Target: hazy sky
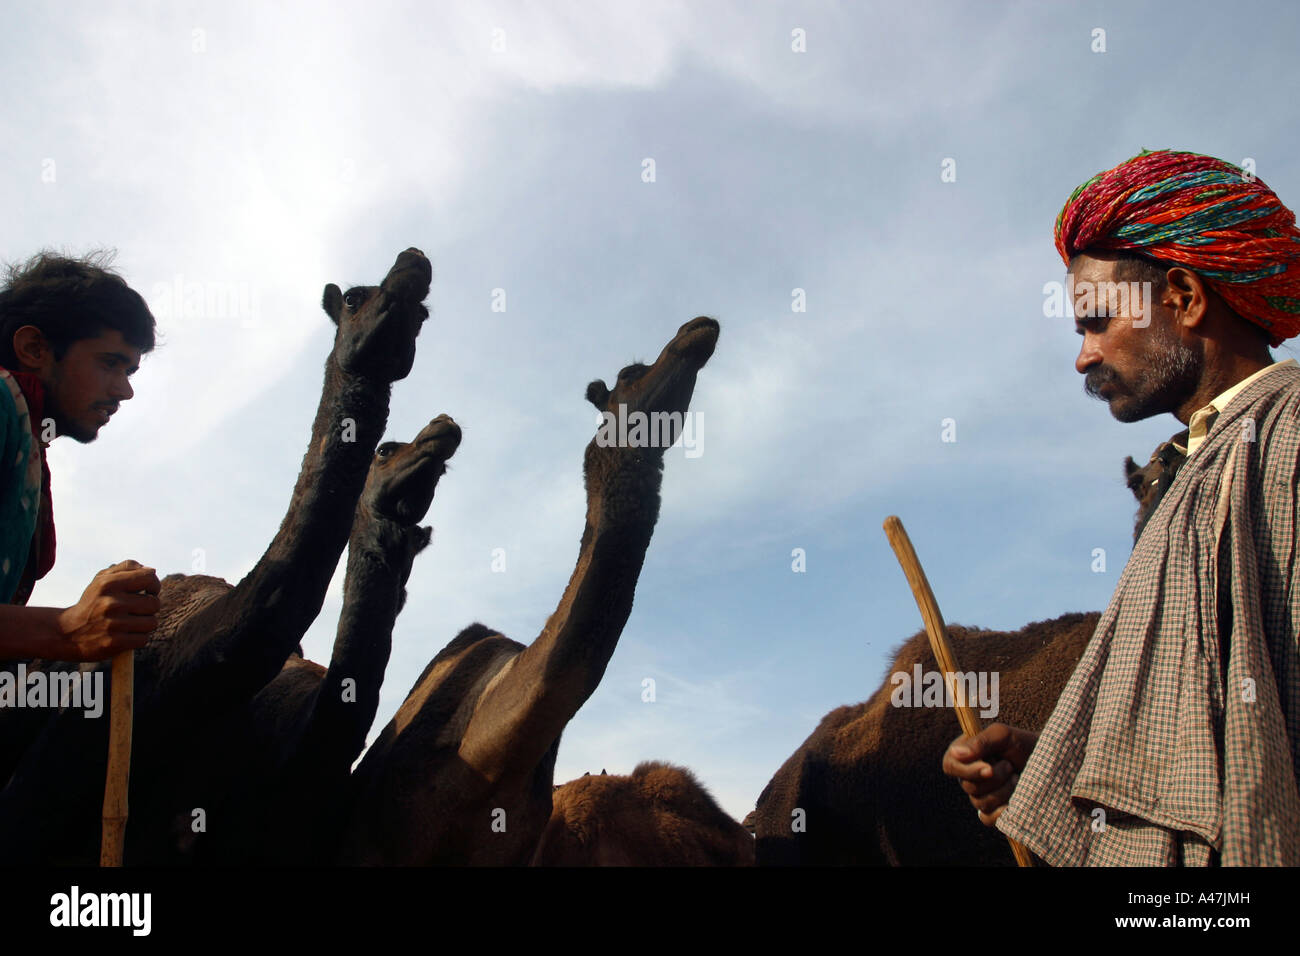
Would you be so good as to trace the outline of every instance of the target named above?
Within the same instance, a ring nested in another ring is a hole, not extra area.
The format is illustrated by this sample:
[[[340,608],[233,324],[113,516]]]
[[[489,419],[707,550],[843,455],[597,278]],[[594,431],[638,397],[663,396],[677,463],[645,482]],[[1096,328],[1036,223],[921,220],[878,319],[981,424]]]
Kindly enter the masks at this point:
[[[436,273],[413,374],[395,386],[387,437],[405,440],[441,411],[460,422],[465,437],[429,513],[435,540],[413,569],[374,733],[388,720],[429,658],[472,620],[528,643],[554,608],[573,567],[584,522],[582,450],[596,430],[584,386],[636,359],[652,360],[684,320],[712,314],[723,330],[691,404],[704,420],[702,455],[667,454],[662,509],[630,619],[601,686],[564,733],[556,781],[657,758],[690,766],[737,819],[827,710],[865,699],[881,683],[890,652],[921,624],[880,524],[889,513],[903,517],[949,622],[1006,628],[1106,603],[1128,555],[1134,505],[1120,468],[1180,428],[1172,416],[1124,426],[1082,393],[1073,321],[1044,316],[1044,285],[1064,277],[1051,237],[1056,212],[1077,183],[1147,148],[1180,147],[1255,166],[1293,209],[1300,201],[1300,158],[1295,137],[1297,7],[1283,2],[1234,5],[1131,3],[660,3],[492,3],[300,5],[80,3],[12,12],[0,37],[2,259],[23,259],[40,248],[117,248],[117,267],[154,307],[162,342],[133,379],[137,394],[91,446],[55,441],[50,453],[60,556],[31,603],[70,605],[100,567],[131,556],[166,573],[191,570],[199,550],[209,572],[236,582],[266,549],[283,515],[305,450],[334,328],[318,305],[323,284],[376,283],[406,246],[424,249]],[[308,657],[327,662],[341,601],[343,562],[305,646]],[[506,549],[507,572],[492,573],[494,548]],[[506,312],[492,312],[492,289],[506,290]],[[656,702],[641,701],[644,678],[656,680]],[[806,552],[806,572],[792,571],[793,549]]]

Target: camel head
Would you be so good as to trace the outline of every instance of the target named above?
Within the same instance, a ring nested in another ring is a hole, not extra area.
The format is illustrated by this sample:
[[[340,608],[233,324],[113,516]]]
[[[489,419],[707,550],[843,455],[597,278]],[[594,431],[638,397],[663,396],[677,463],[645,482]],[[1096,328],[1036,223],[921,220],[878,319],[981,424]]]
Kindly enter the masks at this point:
[[[1146,466],[1139,467],[1131,456],[1125,458],[1126,482],[1138,502],[1139,507],[1135,522],[1134,537],[1135,544],[1148,520],[1187,457],[1176,448],[1171,440],[1158,446]]]
[[[422,304],[428,293],[432,275],[431,265],[420,249],[410,248],[401,253],[380,286],[354,286],[345,293],[332,283],[325,287],[321,305],[337,326],[334,355],[340,368],[347,372],[389,382],[400,380],[410,373],[415,353],[415,339],[429,311]]]
[[[363,567],[368,560],[377,560],[397,571],[397,611],[404,606],[406,594],[405,586],[416,556],[429,545],[433,528],[418,526],[430,507],[438,481],[446,471],[446,462],[455,454],[461,439],[460,427],[444,413],[433,420],[410,442],[384,442],[376,449],[358,505],[349,544],[349,575],[357,559]]]
[[[404,528],[412,528],[425,516],[432,502],[438,481],[446,471],[446,462],[453,456],[461,441],[461,429],[449,416],[443,414],[429,422],[410,443],[391,441],[382,443],[376,450],[359,504],[374,518],[390,522]],[[429,529],[417,529],[424,532],[424,543],[427,544]]]
[[[589,498],[602,498],[627,517],[644,510],[649,503],[652,511],[635,516],[647,520],[651,526],[657,518],[658,484],[662,477],[663,453],[683,431],[698,372],[712,356],[719,333],[719,323],[710,317],[698,317],[682,325],[651,366],[636,362],[620,370],[612,390],[600,379],[587,386],[586,397],[603,416],[596,436],[586,449],[585,470]]]
[[[619,371],[613,391],[601,380],[592,381],[587,388],[586,398],[602,413],[620,414],[620,406],[624,406],[629,414],[634,411],[685,414],[692,396],[697,372],[706,364],[714,350],[719,332],[718,321],[707,317],[698,317],[683,325],[651,366],[636,362]]]

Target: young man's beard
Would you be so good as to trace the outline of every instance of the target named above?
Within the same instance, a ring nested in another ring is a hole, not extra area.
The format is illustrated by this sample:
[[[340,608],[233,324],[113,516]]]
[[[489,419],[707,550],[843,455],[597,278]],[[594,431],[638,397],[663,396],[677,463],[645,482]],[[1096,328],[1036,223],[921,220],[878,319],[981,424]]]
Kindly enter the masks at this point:
[[[1110,366],[1100,365],[1085,374],[1084,390],[1089,396],[1109,402],[1112,416],[1122,422],[1133,422],[1167,412],[1174,412],[1199,383],[1203,372],[1203,357],[1200,352],[1186,345],[1175,336],[1169,336],[1148,355],[1148,363],[1136,381],[1124,381]],[[1098,393],[1108,383],[1123,390],[1108,400]]]
[[[54,422],[55,437],[65,435],[80,443],[86,444],[95,441],[98,435],[98,429],[86,429],[81,427],[67,416],[52,398],[48,398],[45,409],[45,418]],[[44,421],[40,425],[44,436]]]
[[[98,436],[98,430],[88,430],[80,428],[77,424],[64,419],[56,418],[56,434],[67,436],[80,443],[87,444],[96,440]]]
[[[98,437],[98,427],[88,429],[81,426],[70,417],[63,408],[58,398],[62,391],[65,373],[61,364],[55,363],[50,379],[46,382],[44,415],[45,419],[53,421],[55,428],[55,437],[65,435],[82,444],[93,442]],[[43,438],[45,425],[42,421],[41,426]]]
[[[85,430],[81,429],[74,424],[69,423],[62,427],[55,425],[58,430],[58,434],[67,436],[82,444],[87,444],[96,440],[98,436],[98,430]]]

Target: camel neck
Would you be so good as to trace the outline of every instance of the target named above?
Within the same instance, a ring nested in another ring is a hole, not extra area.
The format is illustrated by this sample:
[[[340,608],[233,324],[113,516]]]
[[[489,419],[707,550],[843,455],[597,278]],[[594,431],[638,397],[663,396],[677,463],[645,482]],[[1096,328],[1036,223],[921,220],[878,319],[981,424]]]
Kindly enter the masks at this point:
[[[390,657],[394,623],[400,609],[402,592],[414,557],[408,552],[385,551],[371,536],[354,535],[350,544],[344,587],[344,600],[330,664],[318,693],[311,734],[345,756],[342,765],[349,765],[364,747],[365,739],[377,711],[383,678]]]
[[[282,603],[305,615],[305,625],[314,620],[352,528],[354,505],[362,493],[374,449],[386,426],[391,385],[341,370],[332,351],[325,367],[325,384],[312,427],[311,439],[303,460],[287,513],[268,550],[248,577],[273,578],[275,591],[284,590],[284,568],[291,568],[294,582],[319,598],[304,604],[299,595]]]
[[[354,509],[363,489],[372,454],[386,424],[390,385],[340,370],[332,350],[325,367],[325,382],[308,446],[288,510],[274,539],[257,564],[231,592],[189,623],[207,653],[240,665],[221,669],[222,694],[261,687],[275,676],[319,611],[352,527]],[[248,686],[231,689],[234,681]]]
[[[498,683],[494,682],[477,704],[475,716],[459,747],[461,758],[486,780],[500,780],[522,767],[536,768],[555,744],[566,724],[597,688],[630,614],[636,585],[658,515],[661,459],[621,459],[605,457],[589,446],[584,470],[588,495],[587,517],[577,562],[560,602],[535,641],[518,653]]]
[[[576,565],[558,607],[548,620],[537,643],[554,645],[553,668],[558,672],[571,672],[581,676],[581,702],[594,692],[630,614],[636,586],[654,530],[652,515],[658,515],[658,493],[652,502],[645,502],[633,513],[600,499],[592,499]]]

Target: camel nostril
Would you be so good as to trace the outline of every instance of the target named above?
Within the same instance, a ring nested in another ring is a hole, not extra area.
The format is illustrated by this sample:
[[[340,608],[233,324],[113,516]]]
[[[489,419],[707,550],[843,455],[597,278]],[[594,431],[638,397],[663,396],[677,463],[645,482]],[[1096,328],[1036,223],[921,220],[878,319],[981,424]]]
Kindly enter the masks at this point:
[[[710,317],[700,316],[682,325],[669,348],[678,354],[692,354],[698,359],[707,360],[711,355],[716,345],[720,329],[719,323]]]
[[[688,332],[692,332],[704,329],[711,329],[716,333],[720,328],[720,324],[713,318],[706,316],[699,316],[683,324],[679,330],[679,334]]]

